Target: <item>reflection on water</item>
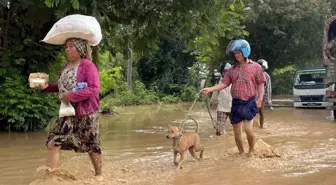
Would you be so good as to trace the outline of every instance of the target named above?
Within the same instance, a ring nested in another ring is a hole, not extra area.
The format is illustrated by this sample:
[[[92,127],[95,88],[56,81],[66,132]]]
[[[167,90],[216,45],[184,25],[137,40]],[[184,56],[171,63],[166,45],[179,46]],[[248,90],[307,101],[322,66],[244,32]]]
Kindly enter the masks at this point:
[[[165,138],[167,124],[177,124],[185,118],[185,114],[191,104],[181,104],[181,105],[126,107],[119,111],[118,115],[100,117],[105,180],[99,184],[195,184],[241,184],[245,183],[254,184],[333,184],[336,180],[335,174],[336,170],[336,125],[326,119],[329,114],[326,110],[279,108],[274,111],[266,111],[265,129],[261,130],[257,127],[258,121],[255,121],[255,130],[257,139],[264,142],[265,149],[281,154],[281,157],[264,156],[238,156],[233,137],[231,124],[226,125],[228,132],[227,136],[216,137],[207,112],[199,105],[195,106],[192,115],[200,124],[200,133],[202,144],[205,148],[204,158],[203,162],[196,162],[188,153],[183,169],[177,171],[173,164],[173,156],[171,148],[172,141]],[[45,165],[45,145],[46,131],[36,133],[0,133],[0,141],[2,145],[0,149],[0,184],[11,184],[15,185],[26,184],[97,184],[92,178],[93,171],[87,155],[62,150],[61,164],[63,169],[75,175],[78,180],[74,182],[57,177],[51,178],[44,175],[43,171],[37,170]],[[184,130],[192,131],[196,128],[192,121],[187,121]],[[262,145],[258,146],[261,152]],[[245,147],[249,146],[245,143]]]

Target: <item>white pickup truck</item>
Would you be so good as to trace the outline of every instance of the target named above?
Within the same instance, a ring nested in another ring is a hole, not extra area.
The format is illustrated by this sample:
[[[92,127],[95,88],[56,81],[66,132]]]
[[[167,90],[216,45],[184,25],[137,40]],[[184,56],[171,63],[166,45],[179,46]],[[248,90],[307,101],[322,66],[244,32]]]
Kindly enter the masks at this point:
[[[327,88],[326,88],[323,80],[324,80],[326,73],[326,68],[322,67],[317,67],[313,68],[309,68],[297,71],[295,76],[295,80],[293,89],[293,93],[294,107],[324,107],[324,108],[332,105],[332,103],[329,103],[326,98],[326,92]]]

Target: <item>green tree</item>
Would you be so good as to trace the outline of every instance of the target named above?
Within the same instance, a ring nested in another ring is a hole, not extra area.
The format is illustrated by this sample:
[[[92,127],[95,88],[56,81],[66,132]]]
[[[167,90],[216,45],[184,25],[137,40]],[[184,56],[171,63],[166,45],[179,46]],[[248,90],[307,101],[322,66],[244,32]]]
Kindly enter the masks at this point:
[[[284,67],[292,64],[301,67],[308,65],[322,65],[322,50],[323,28],[324,20],[331,15],[330,6],[327,0],[252,0],[249,5],[251,8],[246,20],[247,30],[249,33],[249,40],[253,46],[253,55],[254,59],[264,58],[268,61],[271,69]]]
[[[293,81],[295,69],[310,66],[323,66],[322,50],[323,32],[325,19],[331,15],[331,8],[328,0],[253,0],[248,3],[249,8],[246,23],[246,29],[249,33],[248,39],[252,46],[252,58],[255,60],[262,58],[268,61],[270,68],[268,72],[272,76],[274,93],[290,94],[292,89],[292,83],[287,83]]]
[[[55,101],[49,101],[54,96],[46,96],[35,90],[31,90],[28,85],[28,75],[32,72],[49,72],[51,63],[56,57],[59,51],[59,47],[51,47],[43,45],[39,42],[45,35],[54,22],[52,11],[46,7],[42,1],[24,0],[14,0],[12,1],[1,1],[0,8],[0,24],[1,26],[0,33],[0,113],[1,129],[17,131],[37,130],[45,127],[50,118],[56,116],[56,108]]]
[[[188,52],[184,52],[185,49],[181,43],[176,41],[168,40],[162,40],[159,44],[159,51],[141,59],[137,64],[137,67],[140,78],[145,84],[147,88],[151,88],[161,93],[166,93],[171,94],[176,93],[181,91],[182,89],[181,85],[185,85],[191,82],[189,78],[188,68],[192,66],[196,58]],[[191,85],[196,85],[194,84],[188,84]]]
[[[177,39],[184,42],[189,50],[194,52],[199,61],[208,62],[217,57],[217,59],[220,51],[220,44],[218,41],[220,38],[231,39],[235,37],[247,34],[241,24],[243,17],[243,10],[247,1],[245,0],[224,1],[216,0],[196,0],[190,1],[172,0],[164,3],[160,0],[152,1],[120,1],[116,0],[108,1],[86,0],[81,1],[73,0],[69,3],[62,0],[46,0],[47,7],[57,7],[58,16],[62,17],[68,14],[77,13],[81,13],[96,16],[100,22],[103,28],[104,34],[103,46],[121,53],[126,57],[128,50],[128,43],[132,42],[132,50],[139,55],[138,59],[152,51],[158,49],[157,44],[161,38],[166,39]]]

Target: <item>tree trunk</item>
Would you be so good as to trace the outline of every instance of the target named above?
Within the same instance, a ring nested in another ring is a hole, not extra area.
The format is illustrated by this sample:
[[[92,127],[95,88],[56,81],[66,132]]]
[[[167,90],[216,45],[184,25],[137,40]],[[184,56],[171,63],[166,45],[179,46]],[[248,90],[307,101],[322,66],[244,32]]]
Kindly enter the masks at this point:
[[[99,46],[96,46],[92,47],[92,59],[93,63],[95,63],[98,70],[99,71],[100,66],[99,51]]]
[[[133,84],[132,79],[132,61],[133,63],[132,58],[132,49],[130,45],[130,42],[128,42],[128,62],[127,75],[127,79],[128,89],[131,90],[132,90],[132,82]]]

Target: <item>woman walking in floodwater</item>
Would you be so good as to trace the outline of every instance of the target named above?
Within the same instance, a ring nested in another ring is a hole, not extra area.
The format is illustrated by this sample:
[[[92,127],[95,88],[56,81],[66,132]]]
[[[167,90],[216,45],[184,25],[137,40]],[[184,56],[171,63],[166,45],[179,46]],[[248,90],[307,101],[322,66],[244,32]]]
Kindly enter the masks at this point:
[[[102,179],[102,164],[100,143],[98,113],[99,106],[99,100],[100,82],[97,68],[91,60],[91,49],[86,40],[75,38],[66,40],[65,47],[66,56],[68,61],[63,68],[57,84],[52,83],[39,86],[45,92],[58,92],[60,100],[64,103],[71,103],[75,108],[75,116],[69,116],[57,118],[55,126],[51,129],[46,143],[47,147],[47,167],[49,167],[53,170],[59,167],[60,150],[73,150],[80,153],[88,153],[95,170],[95,175],[98,179]]]
[[[206,94],[214,91],[218,91],[227,87],[231,84],[232,105],[230,119],[233,129],[235,137],[235,141],[240,154],[244,153],[243,143],[241,133],[243,127],[246,134],[249,145],[249,155],[254,151],[255,137],[253,131],[253,121],[262,103],[262,99],[264,95],[264,84],[266,80],[260,65],[252,60],[248,59],[251,51],[249,43],[245,40],[234,40],[230,42],[227,48],[228,54],[232,55],[237,64],[230,68],[222,80],[222,83],[212,87],[202,89],[200,93]],[[257,101],[256,98],[257,94],[259,95]]]

